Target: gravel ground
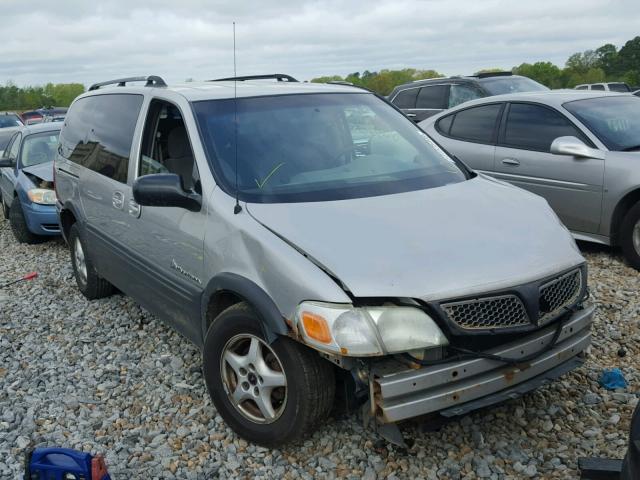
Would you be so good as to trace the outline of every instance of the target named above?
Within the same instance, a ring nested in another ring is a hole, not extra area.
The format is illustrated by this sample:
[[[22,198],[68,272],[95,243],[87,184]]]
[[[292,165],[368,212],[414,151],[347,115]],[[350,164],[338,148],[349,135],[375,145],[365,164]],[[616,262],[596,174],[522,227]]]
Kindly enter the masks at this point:
[[[136,478],[365,478],[490,479],[513,478],[577,478],[576,463],[579,456],[596,455],[619,458],[624,454],[631,413],[637,401],[639,375],[635,368],[640,358],[639,310],[640,275],[623,263],[616,251],[581,244],[589,261],[591,291],[599,307],[594,330],[594,343],[585,366],[550,385],[517,400],[458,419],[436,429],[417,421],[405,423],[402,430],[414,443],[408,452],[387,445],[362,428],[356,417],[335,418],[302,444],[275,451],[247,444],[226,427],[208,399],[202,377],[200,355],[195,347],[122,295],[88,303],[76,290],[65,244],[55,240],[34,246],[17,245],[6,222],[0,225],[0,281],[10,280],[35,269],[41,274],[36,281],[0,291],[0,478],[20,478],[25,450],[36,445],[56,445],[104,453],[113,479]],[[620,367],[631,384],[626,391],[608,392],[598,386],[597,379],[603,367]],[[623,359],[616,354],[621,347],[627,350]]]

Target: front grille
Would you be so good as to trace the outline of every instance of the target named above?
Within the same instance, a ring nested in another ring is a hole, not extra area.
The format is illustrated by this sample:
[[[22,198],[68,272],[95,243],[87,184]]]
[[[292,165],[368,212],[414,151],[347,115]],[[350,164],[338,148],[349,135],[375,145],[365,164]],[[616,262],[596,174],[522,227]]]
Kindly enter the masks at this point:
[[[482,330],[503,329],[527,326],[534,324],[543,325],[550,322],[564,312],[566,308],[575,305],[578,301],[583,290],[582,285],[582,273],[580,269],[576,269],[553,279],[539,286],[537,290],[539,294],[538,298],[529,299],[526,295],[509,294],[443,303],[440,306],[450,321],[462,329],[469,330]],[[529,311],[538,312],[537,319],[531,320],[522,299],[530,304]],[[520,292],[531,292],[530,288],[519,290]]]
[[[582,289],[582,278],[580,270],[576,270],[568,273],[545,284],[540,287],[540,311],[539,324],[543,324],[550,321],[562,312],[567,307],[571,306],[577,301]]]
[[[490,329],[515,327],[529,324],[529,318],[522,302],[516,295],[505,295],[494,297],[486,298],[443,304],[442,307],[448,317],[460,327],[466,329]]]

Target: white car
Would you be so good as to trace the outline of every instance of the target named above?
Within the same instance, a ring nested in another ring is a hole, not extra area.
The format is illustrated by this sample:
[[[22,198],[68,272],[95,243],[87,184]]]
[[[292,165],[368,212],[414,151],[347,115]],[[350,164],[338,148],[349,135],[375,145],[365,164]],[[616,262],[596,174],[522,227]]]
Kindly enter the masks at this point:
[[[631,89],[626,83],[622,82],[607,82],[605,83],[582,84],[576,86],[575,89],[580,90],[608,91],[624,93],[630,93]]]

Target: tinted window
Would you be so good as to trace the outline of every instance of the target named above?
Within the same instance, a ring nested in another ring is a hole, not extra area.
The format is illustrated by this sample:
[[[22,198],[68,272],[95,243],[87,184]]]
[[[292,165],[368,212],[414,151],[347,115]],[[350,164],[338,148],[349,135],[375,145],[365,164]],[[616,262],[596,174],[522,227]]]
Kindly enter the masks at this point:
[[[611,150],[619,151],[626,150],[640,150],[640,99],[632,96],[608,96],[565,103],[563,106],[584,124]]]
[[[502,105],[500,104],[492,104],[475,107],[460,111],[455,115],[451,126],[450,133],[452,137],[483,143],[490,143],[493,141],[494,131]]]
[[[467,101],[483,97],[484,95],[476,88],[470,85],[454,84],[450,88],[449,102],[448,107],[451,108]]]
[[[530,150],[549,151],[551,143],[558,137],[571,136],[582,138],[581,133],[561,114],[551,109],[536,105],[515,103],[511,105],[508,115],[505,131],[504,144],[512,147]]]
[[[631,91],[629,87],[624,83],[610,83],[609,85],[609,89],[610,91],[627,93]]]
[[[400,91],[394,99],[392,103],[399,108],[404,109],[408,109],[415,108],[417,94],[419,89],[417,88],[412,88],[406,90]]]
[[[605,89],[604,85],[592,85],[591,87],[591,91],[592,90],[604,91]]]
[[[574,87],[578,90],[587,90],[588,88],[589,87],[585,85],[581,85],[581,86]]]
[[[123,183],[127,181],[128,164],[132,139],[143,99],[143,95],[119,94],[108,94],[81,98],[75,102],[66,118],[60,137],[61,154],[66,158],[108,177]]]
[[[445,109],[448,101],[447,96],[448,85],[435,85],[421,88],[417,97],[416,108],[431,109]]]
[[[448,135],[454,116],[452,115],[448,115],[439,120],[436,125],[437,130],[446,135]]]
[[[228,192],[234,192],[236,179],[240,198],[248,201],[266,203],[316,201],[366,197],[424,189],[464,181],[464,172],[418,128],[388,104],[368,93],[291,95],[202,101],[194,102],[193,107],[209,161],[221,185]],[[237,107],[237,135],[234,129],[234,112]]]

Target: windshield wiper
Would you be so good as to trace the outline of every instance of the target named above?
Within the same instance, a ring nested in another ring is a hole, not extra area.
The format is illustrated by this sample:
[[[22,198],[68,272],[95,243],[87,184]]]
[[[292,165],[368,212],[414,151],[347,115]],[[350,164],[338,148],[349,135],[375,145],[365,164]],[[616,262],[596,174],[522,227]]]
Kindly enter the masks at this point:
[[[623,148],[621,151],[625,152],[637,150],[640,150],[640,143],[639,145],[631,146]]]

